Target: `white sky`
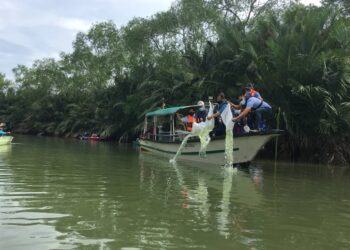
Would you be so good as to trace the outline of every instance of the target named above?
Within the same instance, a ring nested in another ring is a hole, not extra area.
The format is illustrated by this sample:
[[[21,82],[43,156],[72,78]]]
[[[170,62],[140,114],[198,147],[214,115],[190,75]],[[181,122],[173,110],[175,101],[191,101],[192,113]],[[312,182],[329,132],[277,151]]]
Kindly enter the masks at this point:
[[[157,12],[169,9],[173,0],[1,0],[0,5],[0,72],[5,73],[7,77],[12,78],[12,69],[18,64],[32,65],[33,60],[45,57],[57,57],[61,51],[67,52],[71,51],[71,46],[77,32],[82,31],[87,31],[92,24],[100,21],[111,20],[119,27],[125,24],[134,17],[148,17]],[[304,4],[314,3],[319,3],[319,0],[301,0]]]

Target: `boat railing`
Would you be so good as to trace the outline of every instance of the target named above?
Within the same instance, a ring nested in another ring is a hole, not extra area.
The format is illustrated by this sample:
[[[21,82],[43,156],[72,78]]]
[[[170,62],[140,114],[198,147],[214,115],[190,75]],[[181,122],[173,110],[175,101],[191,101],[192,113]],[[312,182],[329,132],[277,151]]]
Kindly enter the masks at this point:
[[[187,131],[177,131],[174,133],[163,133],[153,134],[149,133],[143,136],[146,138],[146,139],[159,142],[173,142],[182,141],[184,138],[188,133]]]
[[[148,133],[141,136],[145,139],[157,142],[181,142],[188,133],[187,131],[180,130],[176,130],[174,134],[169,132],[163,132],[156,134]],[[243,137],[250,136],[263,135],[276,134],[280,135],[285,133],[285,131],[276,129],[269,129],[271,130],[263,131],[251,131],[248,133],[234,133],[234,137]],[[217,139],[221,139],[225,138],[225,134],[213,134],[211,138],[215,140]],[[196,138],[190,138],[189,141],[196,140]]]

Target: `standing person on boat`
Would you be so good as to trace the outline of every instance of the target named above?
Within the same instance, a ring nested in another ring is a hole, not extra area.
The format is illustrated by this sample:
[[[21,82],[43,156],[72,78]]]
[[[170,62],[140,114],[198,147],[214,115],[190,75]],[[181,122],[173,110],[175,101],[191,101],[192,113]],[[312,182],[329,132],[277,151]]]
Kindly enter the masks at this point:
[[[181,118],[179,113],[176,113],[178,119],[184,124],[185,124],[186,128],[187,131],[190,132],[192,131],[193,122],[195,122],[195,111],[192,107],[190,110],[189,108],[188,115],[183,117],[182,116]]]
[[[254,84],[252,83],[247,83],[247,84],[244,89],[245,89],[245,92],[244,97],[247,99],[251,97],[255,97],[263,101],[263,99],[260,93],[254,89]]]
[[[225,97],[225,95],[222,91],[217,97],[217,103],[219,104],[216,114],[215,112],[212,116],[208,116],[207,119],[210,120],[214,118],[216,118],[220,116],[223,112],[228,104],[228,102]]]
[[[261,123],[263,114],[271,112],[272,109],[270,105],[266,102],[256,97],[250,97],[247,99],[243,93],[239,98],[241,101],[241,106],[245,107],[240,114],[232,119],[235,122],[239,121],[247,116],[250,112],[254,112],[256,117],[255,126],[258,130]]]
[[[195,114],[195,119],[197,123],[204,122],[206,121],[207,113],[207,111],[205,107],[205,103],[202,101],[198,101],[197,105],[200,106],[196,113]]]
[[[254,97],[259,99],[263,102],[263,99],[260,93],[254,89],[254,84],[250,82],[246,84],[242,92],[242,96],[239,97],[239,104],[237,105],[231,103],[231,107],[235,109],[236,110],[240,110],[240,112],[244,112],[243,111],[246,107],[247,101],[249,98]],[[243,124],[245,133],[250,131],[250,127],[258,129],[260,125],[261,121],[257,118],[260,114],[253,112],[251,112],[247,115],[242,119],[241,118],[241,123]]]

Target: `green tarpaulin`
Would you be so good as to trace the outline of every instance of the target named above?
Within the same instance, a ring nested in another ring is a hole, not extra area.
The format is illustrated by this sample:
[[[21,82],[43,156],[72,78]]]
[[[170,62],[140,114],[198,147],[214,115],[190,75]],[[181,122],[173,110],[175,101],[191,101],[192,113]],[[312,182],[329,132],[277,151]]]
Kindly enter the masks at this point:
[[[155,116],[161,116],[170,115],[175,113],[180,110],[193,107],[199,107],[196,105],[192,106],[185,106],[173,107],[169,108],[161,109],[154,111],[146,113],[146,117]]]

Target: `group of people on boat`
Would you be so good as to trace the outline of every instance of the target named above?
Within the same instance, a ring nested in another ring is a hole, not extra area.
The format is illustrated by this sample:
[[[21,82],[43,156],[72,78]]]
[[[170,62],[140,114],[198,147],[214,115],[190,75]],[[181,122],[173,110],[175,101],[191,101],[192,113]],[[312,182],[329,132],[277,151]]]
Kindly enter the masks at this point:
[[[203,122],[207,119],[210,120],[215,118],[215,128],[214,130],[218,136],[225,131],[224,125],[222,121],[221,115],[229,104],[233,115],[232,121],[236,123],[235,128],[235,132],[240,133],[248,132],[251,130],[262,131],[267,129],[266,121],[263,117],[267,114],[270,113],[272,109],[270,105],[264,100],[259,92],[255,90],[253,84],[249,83],[244,88],[238,98],[238,103],[236,104],[227,100],[224,93],[219,93],[217,97],[217,102],[218,104],[215,109],[213,115],[207,117],[207,111],[203,101],[198,102],[199,109],[196,112],[194,108],[189,109],[187,116],[181,117],[178,113],[177,116],[179,121],[185,125],[185,129],[190,133],[192,130],[192,126],[194,122]]]
[[[93,133],[91,134],[85,131],[77,137],[81,140],[91,140],[95,141],[100,140],[100,138],[97,133]]]
[[[194,122],[200,123],[201,122],[205,122],[205,121],[207,118],[207,111],[205,107],[205,103],[203,101],[199,101],[197,104],[199,107],[197,111],[196,112],[194,108],[189,109],[187,116],[185,116],[181,117],[179,113],[176,114],[179,121],[180,119],[181,123],[185,125],[185,129],[189,132],[193,131],[192,130],[192,126]]]

